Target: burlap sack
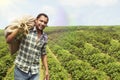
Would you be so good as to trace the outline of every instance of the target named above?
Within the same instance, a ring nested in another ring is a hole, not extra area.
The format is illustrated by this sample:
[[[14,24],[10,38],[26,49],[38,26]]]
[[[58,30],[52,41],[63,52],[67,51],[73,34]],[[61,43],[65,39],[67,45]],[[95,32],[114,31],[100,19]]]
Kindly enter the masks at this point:
[[[19,48],[20,42],[20,41],[15,38],[11,43],[8,43],[8,47],[11,54],[13,54],[17,52]],[[9,28],[12,26],[8,26],[6,27],[4,33],[5,31],[4,35],[5,33],[5,38],[9,35],[14,31],[14,29],[12,30]]]
[[[29,16],[25,16],[20,19],[18,19],[16,20],[6,27],[4,33],[5,31],[4,35],[5,33],[5,37],[6,37],[12,33],[16,28],[19,29],[19,33],[18,34],[15,38],[11,43],[8,43],[8,46],[11,54],[12,54],[16,53],[19,49],[20,42],[22,38],[22,37],[26,36],[29,32],[29,28],[30,29],[34,27],[34,21],[35,19],[33,17]]]
[[[19,49],[20,42],[16,40],[15,40],[10,44],[8,44],[9,50],[11,54],[12,54],[16,53]]]

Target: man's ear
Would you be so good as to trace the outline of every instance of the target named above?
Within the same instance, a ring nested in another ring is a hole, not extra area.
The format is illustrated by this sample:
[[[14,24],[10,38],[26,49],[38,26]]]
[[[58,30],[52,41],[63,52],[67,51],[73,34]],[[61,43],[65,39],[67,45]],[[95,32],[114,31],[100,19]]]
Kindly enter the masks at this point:
[[[37,20],[37,19],[35,19],[34,21],[36,24]]]

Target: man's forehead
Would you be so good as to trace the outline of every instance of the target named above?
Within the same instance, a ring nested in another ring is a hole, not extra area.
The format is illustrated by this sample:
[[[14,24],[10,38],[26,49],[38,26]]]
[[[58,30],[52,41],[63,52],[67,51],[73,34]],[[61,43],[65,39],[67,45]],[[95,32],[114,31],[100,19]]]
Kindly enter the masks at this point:
[[[48,22],[48,18],[44,16],[40,16],[37,20],[41,20],[47,22]]]

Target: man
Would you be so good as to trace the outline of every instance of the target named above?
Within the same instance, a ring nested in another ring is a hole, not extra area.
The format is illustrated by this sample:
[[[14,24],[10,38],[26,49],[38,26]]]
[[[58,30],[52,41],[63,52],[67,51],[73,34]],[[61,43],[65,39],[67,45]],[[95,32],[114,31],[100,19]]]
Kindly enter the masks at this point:
[[[29,33],[25,36],[27,37],[22,38],[19,48],[18,54],[15,60],[15,65],[14,76],[15,80],[39,80],[40,78],[39,76],[40,74],[39,68],[40,64],[39,66],[40,59],[40,57],[45,68],[45,79],[48,80],[49,80],[48,65],[47,61],[46,48],[47,40],[47,36],[43,31],[45,27],[46,27],[49,20],[48,16],[46,14],[42,13],[38,15],[35,20],[35,24],[34,28],[30,29]],[[7,34],[6,41],[6,42],[10,44],[15,38],[16,36],[19,31],[19,29],[15,29],[17,30],[13,30],[15,31],[8,35]]]

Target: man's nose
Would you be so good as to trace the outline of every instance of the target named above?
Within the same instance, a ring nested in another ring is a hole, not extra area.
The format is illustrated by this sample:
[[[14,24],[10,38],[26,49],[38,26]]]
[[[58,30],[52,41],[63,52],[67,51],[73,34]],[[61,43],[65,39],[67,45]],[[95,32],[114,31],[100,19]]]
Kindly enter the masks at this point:
[[[40,24],[45,25],[45,23],[43,22]]]

